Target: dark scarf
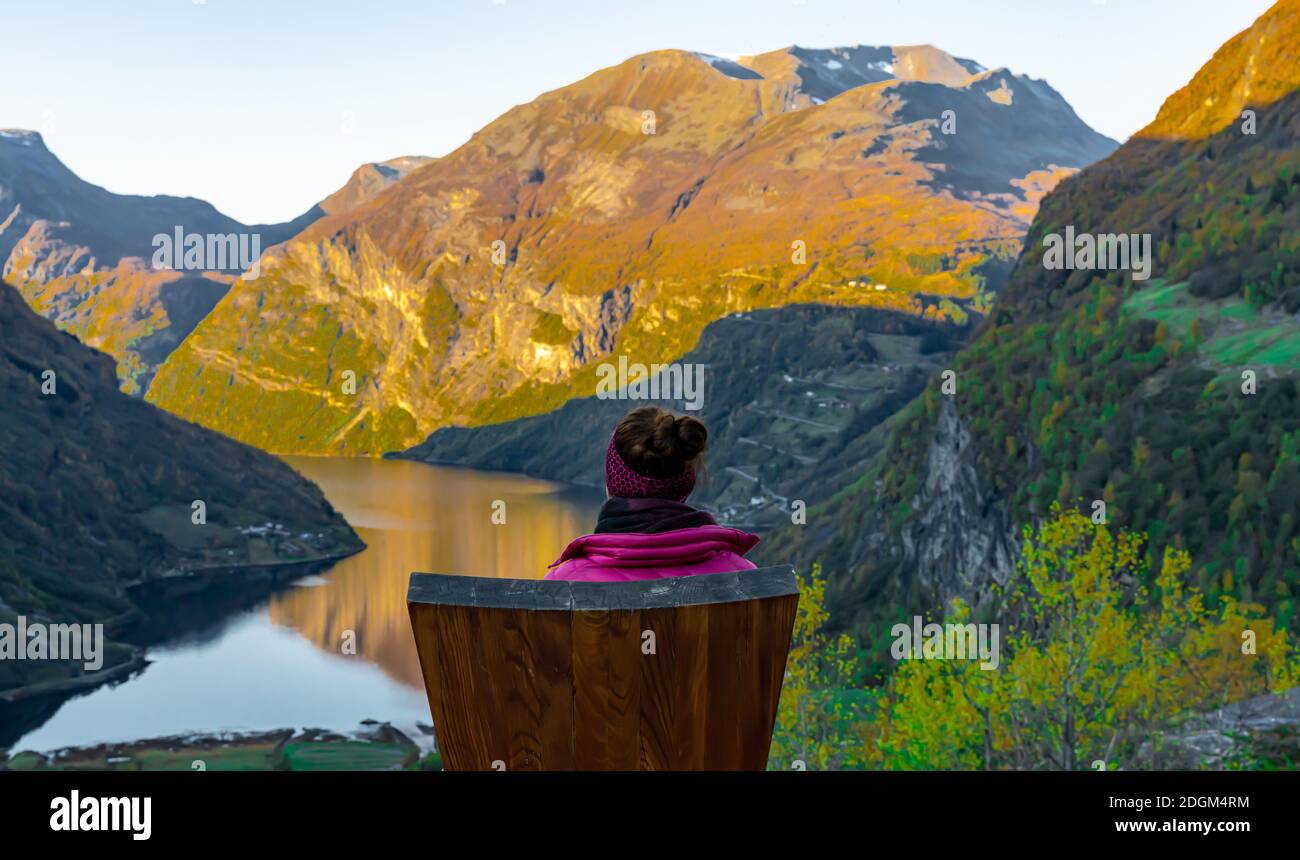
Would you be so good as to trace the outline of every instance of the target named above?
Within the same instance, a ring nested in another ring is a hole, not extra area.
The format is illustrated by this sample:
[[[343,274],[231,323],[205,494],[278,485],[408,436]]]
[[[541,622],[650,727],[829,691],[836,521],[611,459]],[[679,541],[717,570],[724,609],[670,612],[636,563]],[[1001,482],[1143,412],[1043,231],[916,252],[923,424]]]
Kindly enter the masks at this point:
[[[652,534],[693,527],[716,525],[716,520],[708,512],[691,507],[683,502],[654,498],[633,498],[611,497],[605,502],[600,511],[594,533],[629,533]]]

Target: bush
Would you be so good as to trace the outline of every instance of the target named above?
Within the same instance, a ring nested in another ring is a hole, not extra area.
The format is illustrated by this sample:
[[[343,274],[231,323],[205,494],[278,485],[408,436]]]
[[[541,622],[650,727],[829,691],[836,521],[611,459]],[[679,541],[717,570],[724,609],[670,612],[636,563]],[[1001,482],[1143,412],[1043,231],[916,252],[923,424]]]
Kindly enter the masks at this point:
[[[1256,607],[1224,598],[1217,612],[1206,607],[1201,593],[1183,586],[1191,565],[1187,553],[1167,548],[1151,591],[1140,584],[1148,581],[1142,535],[1121,531],[1116,535],[1077,512],[1057,509],[1037,531],[1026,530],[1021,563],[1003,595],[1001,618],[1011,630],[1004,638],[999,668],[988,672],[969,660],[912,660],[901,663],[877,701],[875,713],[861,727],[868,765],[890,769],[1090,769],[1098,761],[1111,770],[1134,762],[1140,746],[1191,712],[1210,709],[1258,693],[1288,689],[1300,679],[1300,661],[1284,633]],[[963,624],[969,613],[959,603],[950,619]]]

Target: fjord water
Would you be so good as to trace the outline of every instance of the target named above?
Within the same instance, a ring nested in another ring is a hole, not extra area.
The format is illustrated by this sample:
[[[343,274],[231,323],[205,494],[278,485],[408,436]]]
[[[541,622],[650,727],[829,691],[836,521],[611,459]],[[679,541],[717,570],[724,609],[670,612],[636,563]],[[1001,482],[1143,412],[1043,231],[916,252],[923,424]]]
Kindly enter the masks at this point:
[[[282,590],[254,608],[218,621],[213,627],[149,648],[150,666],[125,681],[69,700],[48,720],[12,746],[36,751],[198,732],[245,731],[314,727],[352,732],[367,718],[391,723],[419,742],[424,739],[414,724],[431,722],[404,602],[410,572],[417,571],[496,577],[539,578],[571,538],[591,531],[602,495],[518,476],[433,466],[407,461],[286,456],[292,467],[316,483],[368,544],[363,552]],[[496,502],[504,502],[505,524],[492,523]],[[354,638],[356,654],[343,653]]]

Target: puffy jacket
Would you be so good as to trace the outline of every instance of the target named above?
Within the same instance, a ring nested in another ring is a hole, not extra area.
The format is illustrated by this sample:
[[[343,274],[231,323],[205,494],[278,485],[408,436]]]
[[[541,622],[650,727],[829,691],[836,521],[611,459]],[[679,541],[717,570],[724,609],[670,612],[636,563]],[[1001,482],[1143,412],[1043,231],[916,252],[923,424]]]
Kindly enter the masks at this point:
[[[653,533],[605,533],[584,535],[572,541],[557,560],[550,565],[545,579],[596,582],[622,582],[755,569],[756,565],[742,557],[760,541],[757,536],[737,529],[716,525],[706,525]]]

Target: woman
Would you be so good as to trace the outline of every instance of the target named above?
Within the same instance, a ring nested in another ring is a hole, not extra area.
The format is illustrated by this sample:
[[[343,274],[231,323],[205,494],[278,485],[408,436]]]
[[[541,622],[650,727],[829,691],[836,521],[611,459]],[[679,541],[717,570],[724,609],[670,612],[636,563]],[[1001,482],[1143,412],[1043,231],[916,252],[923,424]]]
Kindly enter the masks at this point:
[[[718,525],[709,513],[684,504],[692,490],[707,440],[707,430],[699,420],[647,405],[632,411],[618,423],[606,452],[606,488],[609,497],[599,513],[594,533],[573,540],[553,564],[545,579],[585,581],[618,582],[753,569],[755,565],[742,557],[760,541],[756,535]]]

